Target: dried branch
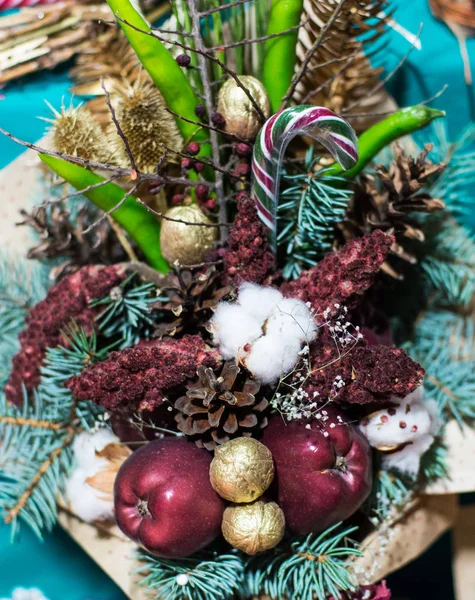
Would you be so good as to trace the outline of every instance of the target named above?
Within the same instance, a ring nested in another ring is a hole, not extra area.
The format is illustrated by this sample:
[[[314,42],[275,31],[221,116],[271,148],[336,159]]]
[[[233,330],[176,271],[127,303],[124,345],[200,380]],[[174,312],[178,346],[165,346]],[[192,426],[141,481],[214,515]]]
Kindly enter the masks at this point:
[[[112,208],[108,211],[104,212],[101,216],[82,232],[85,235],[92,231],[96,226],[109,217],[124,204],[129,197],[133,195],[140,185],[138,181],[131,189],[127,191],[123,198]]]
[[[156,29],[153,28],[149,31],[144,30],[131,24],[127,21],[116,17],[120,22],[136,31],[156,38],[163,43],[173,45],[179,47],[184,50],[200,55],[217,65],[232,78],[233,78],[237,86],[241,88],[248,98],[263,124],[266,120],[261,108],[257,103],[248,89],[242,82],[238,76],[233,70],[229,68],[221,61],[208,52],[202,49],[201,50],[185,44],[176,40],[165,38],[156,34]]]
[[[223,11],[236,6],[246,4],[255,0],[236,0],[236,1],[229,3],[224,4],[220,6],[212,8],[202,12],[198,13],[200,17],[205,17],[217,12]]]
[[[340,14],[347,0],[341,0],[339,4],[337,5],[330,18],[323,28],[319,36],[305,57],[299,70],[294,76],[288,91],[283,98],[281,104],[281,109],[285,108],[288,102],[292,97],[299,83],[303,78],[305,76],[308,65],[317,51],[324,41],[328,32]]]
[[[137,173],[137,168],[135,160],[127,137],[123,131],[118,120],[114,109],[111,102],[110,94],[106,88],[104,83],[104,79],[105,78],[101,77],[101,86],[105,94],[106,102],[110,112],[111,118],[116,128],[117,133],[122,140],[123,141],[126,153],[129,159],[132,173]]]

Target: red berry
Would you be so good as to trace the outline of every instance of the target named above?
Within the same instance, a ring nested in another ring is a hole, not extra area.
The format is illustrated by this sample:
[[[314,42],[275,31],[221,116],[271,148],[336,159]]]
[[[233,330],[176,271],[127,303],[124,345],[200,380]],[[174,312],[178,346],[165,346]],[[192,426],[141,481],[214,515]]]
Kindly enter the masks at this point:
[[[188,67],[190,64],[191,60],[190,56],[189,56],[185,54],[181,54],[176,57],[176,61],[180,67]]]
[[[183,202],[184,196],[181,194],[176,194],[174,195],[173,196],[171,202],[173,205],[178,206],[182,204]]]
[[[207,209],[210,210],[214,210],[216,207],[217,203],[215,198],[208,198],[204,204]]]
[[[236,153],[240,156],[245,157],[250,155],[252,151],[252,147],[248,144],[241,142],[236,145]]]
[[[183,169],[189,170],[193,168],[194,166],[195,161],[193,159],[189,158],[183,158],[181,162],[181,165]]]
[[[211,116],[211,120],[215,126],[220,128],[224,128],[226,122],[224,117],[221,113],[217,112],[213,112]]]
[[[186,146],[185,151],[189,154],[193,156],[197,155],[199,153],[200,149],[200,144],[197,142],[191,142]]]
[[[209,192],[209,187],[203,183],[199,183],[195,188],[195,192],[196,198],[198,202],[203,203],[207,200]]]
[[[250,168],[249,164],[243,163],[239,163],[241,164],[238,164],[235,171],[235,175],[238,177],[244,177],[248,176],[250,172]]]
[[[205,163],[204,163],[200,161],[194,161],[194,169],[197,173],[201,173],[205,168],[206,167]]]
[[[198,104],[195,108],[195,112],[196,116],[202,119],[204,118],[206,114],[206,110],[204,105],[202,104]]]

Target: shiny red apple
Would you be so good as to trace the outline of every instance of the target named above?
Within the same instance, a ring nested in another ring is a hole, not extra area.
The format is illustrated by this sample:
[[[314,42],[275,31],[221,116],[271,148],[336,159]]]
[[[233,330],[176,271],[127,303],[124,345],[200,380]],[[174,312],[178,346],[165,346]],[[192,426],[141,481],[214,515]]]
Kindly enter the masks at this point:
[[[276,476],[272,491],[285,515],[287,527],[293,534],[300,535],[321,531],[334,524],[351,516],[360,506],[370,493],[372,482],[372,470],[371,451],[368,441],[355,425],[351,424],[343,412],[330,408],[321,410],[320,417],[310,421],[286,421],[280,416],[273,416],[265,429],[261,440],[271,451],[275,462]]]
[[[135,451],[122,465],[117,476],[114,489],[115,515],[119,528],[128,536],[154,555],[165,558],[181,558],[192,554],[208,545],[219,535],[222,517],[225,506],[223,501],[213,489],[210,482],[209,471],[212,455],[188,441],[176,437],[153,441]]]

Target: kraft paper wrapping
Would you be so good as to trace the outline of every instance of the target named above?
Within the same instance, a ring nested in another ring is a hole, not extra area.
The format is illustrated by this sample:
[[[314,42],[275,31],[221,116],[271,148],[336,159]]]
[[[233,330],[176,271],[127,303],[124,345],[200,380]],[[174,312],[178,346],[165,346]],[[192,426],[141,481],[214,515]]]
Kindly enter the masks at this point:
[[[456,524],[453,535],[453,575],[454,577],[456,600],[475,600],[475,506],[462,506],[459,511],[459,517]]]
[[[449,466],[452,479],[436,483],[426,490],[429,495],[419,497],[409,512],[392,525],[369,536],[363,543],[364,554],[353,565],[360,583],[378,580],[413,560],[422,553],[443,533],[454,525],[457,513],[457,493],[475,489],[475,470],[472,466],[475,455],[475,432],[466,428],[463,434],[455,423],[450,423],[447,428],[447,444],[449,448]],[[44,192],[41,183],[42,175],[35,169],[39,162],[33,151],[26,151],[22,156],[0,172],[0,237],[3,247],[7,246],[10,256],[23,256],[31,241],[28,228],[16,228],[21,208],[30,208],[33,200],[41,199]],[[107,530],[83,522],[62,508],[59,515],[60,524],[117,584],[131,600],[141,600],[146,597],[145,591],[136,585],[136,578],[131,574],[138,565],[133,556],[134,544],[123,537],[117,528]],[[462,595],[466,580],[473,583],[475,552],[470,540],[475,538],[475,509],[470,513],[464,508],[456,530],[455,575],[457,582],[458,600],[474,600],[475,596]],[[465,517],[470,518],[471,536],[465,524]]]

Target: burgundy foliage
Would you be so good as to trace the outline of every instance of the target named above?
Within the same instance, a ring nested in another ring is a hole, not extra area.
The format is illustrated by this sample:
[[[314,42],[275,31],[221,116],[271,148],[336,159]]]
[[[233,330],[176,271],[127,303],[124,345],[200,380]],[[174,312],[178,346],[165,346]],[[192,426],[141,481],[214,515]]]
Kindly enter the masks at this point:
[[[394,241],[394,237],[377,229],[370,235],[347,242],[341,250],[328,253],[314,268],[302,272],[297,280],[283,284],[282,290],[285,295],[298,298],[310,303],[317,313],[321,313],[328,308],[333,309],[335,303],[350,309],[355,307],[363,293],[371,286],[378,271],[388,254],[391,246]]]
[[[65,384],[80,400],[92,400],[108,410],[120,408],[139,411],[152,410],[161,404],[169,391],[194,376],[198,367],[202,365],[213,368],[217,367],[220,356],[216,350],[207,350],[201,336],[185,336],[177,340],[156,340],[125,349],[119,352],[112,352],[106,360],[91,366],[80,375],[70,378]]]
[[[316,341],[310,348],[311,372],[304,389],[312,396],[317,391],[321,401],[326,401],[329,397],[339,404],[367,404],[386,401],[392,396],[404,397],[422,384],[424,370],[421,365],[410,358],[406,352],[393,346],[378,345],[369,347],[362,341],[352,347],[339,349],[328,331],[322,328]],[[346,384],[336,390],[333,385],[338,376]]]
[[[223,284],[228,285],[233,284],[237,285],[245,281],[261,284],[274,268],[274,257],[268,245],[267,238],[268,233],[266,228],[259,219],[254,200],[251,199],[247,193],[243,192],[238,195],[237,202],[237,213],[234,224],[229,233],[227,250],[224,259],[224,275]]]
[[[124,278],[121,268],[116,266],[103,267],[87,266],[62,280],[49,291],[45,299],[32,308],[26,319],[26,326],[19,337],[21,348],[13,359],[12,370],[5,388],[5,393],[8,401],[21,406],[23,399],[22,383],[29,392],[38,385],[40,377],[40,369],[47,347],[54,347],[65,341],[61,331],[71,323],[72,319],[89,334],[93,331],[95,318],[101,309],[89,307],[89,302],[94,299],[103,297]]]

